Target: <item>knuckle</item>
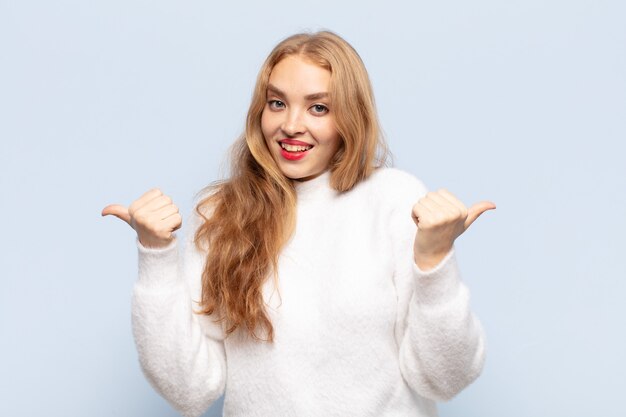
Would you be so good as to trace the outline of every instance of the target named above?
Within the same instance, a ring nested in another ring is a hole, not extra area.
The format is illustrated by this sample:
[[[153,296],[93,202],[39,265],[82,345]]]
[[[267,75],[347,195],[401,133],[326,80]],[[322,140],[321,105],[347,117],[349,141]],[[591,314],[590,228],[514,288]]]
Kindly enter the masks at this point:
[[[438,213],[433,220],[433,225],[437,226],[441,225],[446,224],[449,222],[449,217],[444,213]]]
[[[454,219],[458,219],[462,217],[463,215],[462,211],[460,208],[452,206],[450,210],[451,216]]]
[[[430,216],[429,216],[433,222],[437,222],[441,220],[445,215],[446,214],[441,211],[437,210],[438,211],[433,210],[430,214]]]
[[[140,199],[137,199],[130,204],[128,208],[129,213],[134,213],[137,209],[138,204],[139,204]]]
[[[138,218],[139,222],[145,226],[153,229],[154,227],[154,220],[152,216],[148,213],[140,212]]]
[[[143,212],[139,211],[134,211],[131,215],[137,223],[142,224],[145,222],[145,215]]]

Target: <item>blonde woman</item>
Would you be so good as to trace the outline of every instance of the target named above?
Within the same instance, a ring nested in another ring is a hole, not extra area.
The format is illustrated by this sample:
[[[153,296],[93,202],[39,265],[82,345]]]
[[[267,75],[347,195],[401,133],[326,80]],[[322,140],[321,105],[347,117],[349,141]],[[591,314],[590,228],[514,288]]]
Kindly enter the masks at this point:
[[[384,167],[388,156],[381,136],[369,78],[360,57],[348,43],[334,33],[322,32],[290,36],[275,47],[260,70],[243,134],[234,147],[231,178],[204,188],[190,217],[186,237],[181,243],[174,233],[183,221],[173,201],[156,188],[147,192],[129,206],[109,205],[101,212],[123,218],[137,233],[140,271],[133,298],[133,330],[142,369],[154,388],[185,416],[199,416],[224,393],[224,416],[436,416],[436,402],[451,398],[478,377],[485,357],[482,327],[469,309],[469,293],[460,278],[452,244],[482,212],[496,207],[488,201],[467,208],[447,190],[428,192],[419,180],[400,170]]]

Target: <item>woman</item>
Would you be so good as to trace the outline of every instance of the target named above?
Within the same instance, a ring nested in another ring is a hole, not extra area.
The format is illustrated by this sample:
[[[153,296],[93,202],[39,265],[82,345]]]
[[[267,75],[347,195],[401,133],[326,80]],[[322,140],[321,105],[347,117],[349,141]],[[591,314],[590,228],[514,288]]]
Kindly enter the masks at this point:
[[[483,212],[496,206],[484,201],[468,209],[446,190],[428,193],[420,181],[399,170],[381,167],[386,159],[368,76],[358,55],[347,42],[331,32],[292,35],[275,47],[260,70],[249,111],[245,133],[235,145],[231,178],[205,189],[192,214],[180,264],[176,231],[183,223],[176,206],[156,188],[147,192],[127,208],[113,204],[102,211],[127,221],[136,231],[139,254],[139,276],[133,296],[133,330],[142,368],[155,389],[185,416],[198,416],[225,392],[224,416],[435,416],[435,401],[450,399],[479,375],[484,359],[483,331],[469,308],[467,288],[460,281],[452,243]]]

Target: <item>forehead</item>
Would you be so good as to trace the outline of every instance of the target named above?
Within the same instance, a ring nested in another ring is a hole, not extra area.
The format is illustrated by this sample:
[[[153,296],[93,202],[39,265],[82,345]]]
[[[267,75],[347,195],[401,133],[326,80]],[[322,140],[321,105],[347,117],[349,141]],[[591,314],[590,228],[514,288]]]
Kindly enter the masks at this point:
[[[299,96],[325,92],[329,92],[329,87],[331,74],[330,71],[320,66],[305,58],[298,56],[288,56],[275,65],[269,77],[269,83],[283,92],[293,95]]]

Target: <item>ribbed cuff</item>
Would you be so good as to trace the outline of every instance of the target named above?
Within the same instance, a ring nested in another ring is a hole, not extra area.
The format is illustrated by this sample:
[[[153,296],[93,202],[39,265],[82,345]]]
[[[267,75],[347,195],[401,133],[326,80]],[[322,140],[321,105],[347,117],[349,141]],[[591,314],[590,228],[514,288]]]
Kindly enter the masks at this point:
[[[136,243],[138,250],[138,283],[144,286],[152,287],[156,287],[175,283],[178,276],[178,244],[176,236],[167,246],[160,248],[150,248],[143,246],[137,236]]]
[[[422,271],[413,261],[413,270],[416,288],[415,295],[419,303],[425,305],[434,305],[444,303],[455,296],[459,288],[460,282],[460,275],[456,259],[454,247],[448,253],[434,268],[427,271]]]

